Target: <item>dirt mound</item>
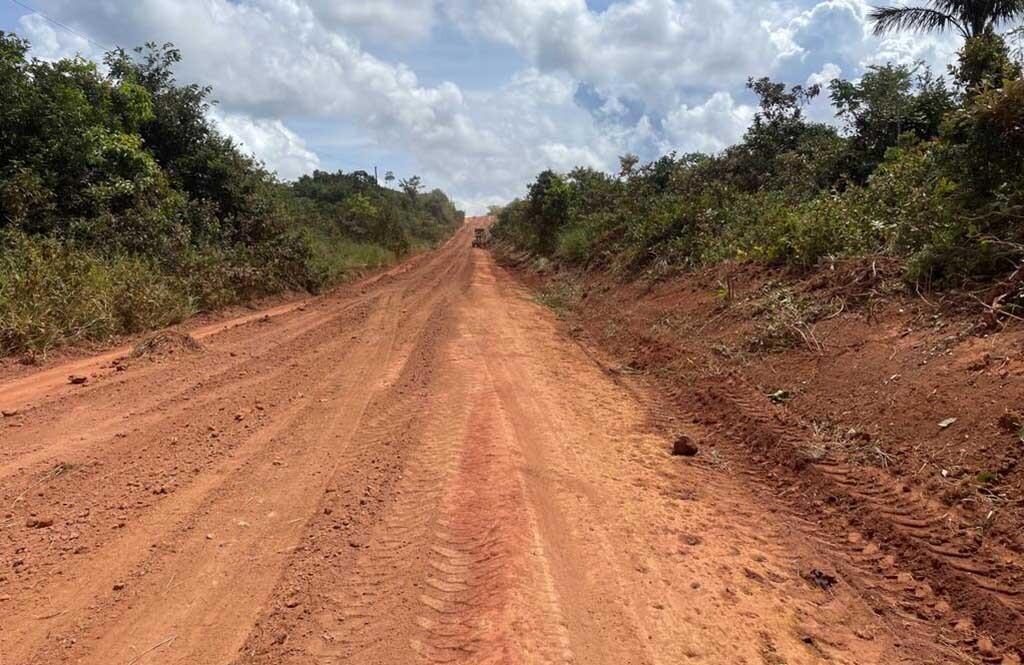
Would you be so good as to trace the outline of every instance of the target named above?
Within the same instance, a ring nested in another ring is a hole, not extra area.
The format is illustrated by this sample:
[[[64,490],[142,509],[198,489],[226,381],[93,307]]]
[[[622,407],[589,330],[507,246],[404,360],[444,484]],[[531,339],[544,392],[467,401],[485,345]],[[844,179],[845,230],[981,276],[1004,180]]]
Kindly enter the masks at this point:
[[[173,355],[183,352],[194,352],[202,349],[202,345],[189,334],[172,331],[162,331],[141,341],[135,345],[130,354],[130,358],[159,357]]]

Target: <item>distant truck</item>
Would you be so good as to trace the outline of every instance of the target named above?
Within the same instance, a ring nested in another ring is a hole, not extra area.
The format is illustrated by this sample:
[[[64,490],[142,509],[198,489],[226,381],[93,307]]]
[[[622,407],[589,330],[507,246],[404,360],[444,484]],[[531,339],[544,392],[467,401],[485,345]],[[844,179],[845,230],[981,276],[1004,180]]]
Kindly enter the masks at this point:
[[[474,229],[474,237],[472,243],[472,247],[478,247],[483,248],[488,246],[490,239],[490,234],[488,229],[480,227]]]

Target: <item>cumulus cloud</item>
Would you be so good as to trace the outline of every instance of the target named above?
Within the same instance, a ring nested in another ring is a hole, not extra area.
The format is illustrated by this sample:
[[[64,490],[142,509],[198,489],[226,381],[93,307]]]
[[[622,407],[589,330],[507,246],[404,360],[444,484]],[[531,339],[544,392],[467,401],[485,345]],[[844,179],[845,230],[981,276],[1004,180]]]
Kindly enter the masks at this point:
[[[664,123],[666,134],[666,148],[689,152],[716,153],[739,140],[752,121],[755,110],[752,106],[737,103],[728,92],[717,92],[703,104],[698,106],[690,106],[684,105],[668,114]]]
[[[540,70],[562,72],[594,86],[606,97],[623,97],[641,100],[654,110],[664,111],[675,105],[686,90],[709,91],[732,85],[774,58],[778,51],[765,20],[773,15],[773,3],[708,0],[681,2],[674,0],[621,0],[602,12],[591,11],[584,0],[445,0],[445,10],[450,19],[466,33],[478,39],[498,40],[515,48]]]
[[[429,36],[435,21],[435,0],[374,0],[370,2],[358,2],[331,0],[307,0],[315,14],[329,29],[345,31],[373,40],[400,46],[409,41],[420,41]]]
[[[237,114],[224,114],[214,110],[212,117],[221,130],[240,144],[243,150],[252,154],[262,161],[282,179],[293,180],[320,167],[319,157],[307,148],[304,140],[286,127],[280,120],[256,119]]]

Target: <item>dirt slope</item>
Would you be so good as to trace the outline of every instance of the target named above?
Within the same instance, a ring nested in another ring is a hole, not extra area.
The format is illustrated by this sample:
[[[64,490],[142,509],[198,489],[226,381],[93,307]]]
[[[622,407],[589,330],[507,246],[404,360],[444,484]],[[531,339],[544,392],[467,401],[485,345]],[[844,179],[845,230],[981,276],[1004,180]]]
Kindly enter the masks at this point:
[[[877,544],[864,541],[855,554],[748,465],[724,461],[703,450],[695,459],[670,457],[671,441],[680,433],[709,436],[693,418],[647,386],[606,370],[590,351],[558,332],[558,322],[483,251],[470,249],[472,219],[446,246],[368,282],[204,336],[199,349],[117,362],[117,353],[86,366],[96,375],[81,386],[65,386],[56,379],[84,371],[79,363],[0,381],[0,403],[19,414],[0,420],[0,664],[289,663],[886,663],[1015,662],[1006,635],[986,635],[949,624],[956,611]],[[881,567],[864,564],[870,546]]]
[[[850,555],[849,562],[874,576],[847,576],[877,611],[896,610],[942,627],[948,640],[968,647],[987,661],[1018,662],[1024,643],[1024,467],[1019,464],[1024,452],[1024,369],[1021,352],[1024,330],[1014,321],[996,326],[975,301],[958,294],[907,295],[898,267],[879,260],[847,260],[800,277],[747,264],[729,264],[668,279],[622,282],[601,273],[519,271],[539,299],[559,312],[564,330],[589,348],[600,349],[606,371],[659,392],[675,414],[690,419],[692,429],[720,463],[734,466],[818,527],[818,532]]]

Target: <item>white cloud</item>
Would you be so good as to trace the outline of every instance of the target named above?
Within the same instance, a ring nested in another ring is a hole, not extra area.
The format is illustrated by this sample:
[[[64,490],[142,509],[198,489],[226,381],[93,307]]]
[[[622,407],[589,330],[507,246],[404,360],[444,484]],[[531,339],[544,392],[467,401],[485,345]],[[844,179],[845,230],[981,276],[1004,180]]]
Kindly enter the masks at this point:
[[[806,80],[806,86],[818,85],[825,87],[833,80],[841,77],[842,69],[834,63],[829,62],[824,64],[820,70],[809,75]]]
[[[222,131],[240,143],[244,150],[254,155],[262,161],[282,179],[293,180],[320,167],[319,157],[306,147],[305,141],[286,127],[280,120],[254,119],[239,114],[223,114],[215,110],[211,116]]]
[[[308,0],[308,4],[329,29],[348,31],[370,39],[400,46],[409,41],[420,41],[429,36],[435,21],[435,0],[374,0],[370,2],[361,2],[346,0]]]
[[[713,90],[717,87],[731,86],[776,57],[778,49],[764,20],[777,14],[774,3],[709,0],[682,2],[675,0],[621,0],[600,13],[590,10],[583,0],[552,0],[545,2],[526,0],[445,0],[446,14],[466,33],[478,39],[499,41],[512,46],[542,71],[562,72],[593,85],[604,95],[637,99],[656,110],[665,111],[678,103],[681,88]]]
[[[728,92],[717,92],[702,105],[692,107],[684,105],[668,114],[664,124],[669,143],[664,147],[684,152],[697,152],[716,153],[739,140],[752,121],[755,109],[750,105],[737,104]]]

